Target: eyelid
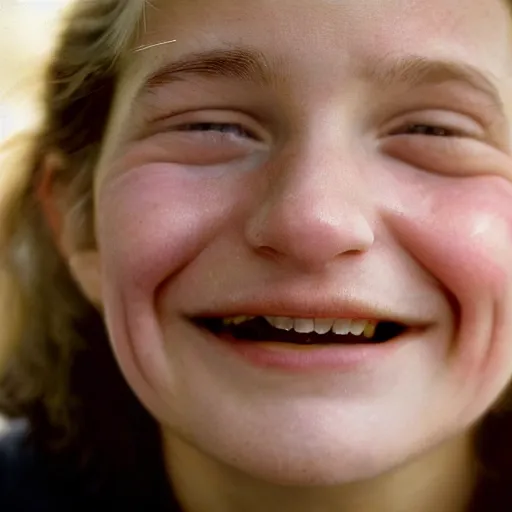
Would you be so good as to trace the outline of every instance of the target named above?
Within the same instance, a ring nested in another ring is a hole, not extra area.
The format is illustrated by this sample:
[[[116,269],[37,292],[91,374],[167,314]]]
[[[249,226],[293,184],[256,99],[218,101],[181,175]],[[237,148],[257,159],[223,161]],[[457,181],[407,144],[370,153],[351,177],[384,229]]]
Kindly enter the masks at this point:
[[[219,109],[200,109],[202,110],[189,111],[171,115],[165,118],[161,118],[158,124],[168,130],[180,130],[183,126],[201,124],[237,125],[249,133],[255,142],[268,142],[270,137],[268,131],[264,129],[262,125],[250,115],[244,112]]]
[[[259,140],[258,135],[254,133],[251,129],[246,127],[241,123],[209,122],[203,121],[201,122],[195,122],[182,124],[174,127],[176,131],[193,133],[205,135],[216,134],[224,137],[231,136],[255,140]],[[202,125],[217,125],[223,127],[236,127],[240,132],[240,134],[236,134],[218,129],[204,130],[194,129],[194,127],[198,127]]]
[[[478,121],[474,118],[468,115],[452,111],[436,109],[413,111],[406,113],[395,119],[385,127],[385,135],[389,135],[406,126],[415,125],[425,125],[443,128],[455,133],[454,137],[471,137],[481,139],[485,137],[485,127]]]

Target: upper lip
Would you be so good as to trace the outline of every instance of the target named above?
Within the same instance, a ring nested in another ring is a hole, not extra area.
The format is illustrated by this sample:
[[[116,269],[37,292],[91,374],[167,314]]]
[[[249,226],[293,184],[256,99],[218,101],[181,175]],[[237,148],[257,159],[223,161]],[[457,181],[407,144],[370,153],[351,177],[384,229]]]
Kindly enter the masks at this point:
[[[412,327],[422,327],[432,322],[407,313],[398,313],[389,308],[374,306],[359,300],[353,299],[346,300],[338,299],[323,302],[294,299],[282,299],[275,297],[268,297],[263,300],[254,299],[245,301],[241,300],[220,305],[214,308],[196,311],[188,316],[192,318],[221,318],[241,316],[249,316],[253,317],[262,316],[302,318],[351,319],[361,319],[379,322],[392,322]]]

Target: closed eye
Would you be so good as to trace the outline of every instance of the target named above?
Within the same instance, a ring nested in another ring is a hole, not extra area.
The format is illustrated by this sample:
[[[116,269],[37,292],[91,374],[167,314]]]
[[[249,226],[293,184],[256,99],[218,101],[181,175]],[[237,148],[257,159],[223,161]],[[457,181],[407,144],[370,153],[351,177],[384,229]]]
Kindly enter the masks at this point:
[[[254,133],[239,124],[231,123],[198,122],[194,123],[189,123],[178,126],[176,131],[199,132],[215,132],[226,135],[232,135],[243,138],[257,139]]]
[[[398,129],[391,133],[391,135],[420,135],[436,137],[459,137],[465,135],[462,130],[457,130],[440,126],[424,124],[410,124],[403,128]]]

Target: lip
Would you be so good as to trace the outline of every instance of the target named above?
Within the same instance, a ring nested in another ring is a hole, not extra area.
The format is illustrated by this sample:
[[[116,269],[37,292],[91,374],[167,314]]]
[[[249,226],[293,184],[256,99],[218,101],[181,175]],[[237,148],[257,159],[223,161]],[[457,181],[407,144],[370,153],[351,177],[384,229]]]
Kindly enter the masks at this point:
[[[307,319],[315,318],[365,320],[380,322],[392,322],[414,328],[421,328],[433,323],[428,320],[419,318],[407,312],[398,313],[391,308],[386,308],[353,299],[348,300],[332,299],[328,301],[313,301],[307,298],[292,298],[267,297],[248,301],[234,300],[230,303],[211,311],[206,309],[195,311],[191,314],[185,314],[189,318],[227,318],[240,316],[259,317],[285,317]]]
[[[214,309],[197,309],[191,314],[186,315],[193,325],[197,319],[237,317],[238,316],[261,317],[269,316],[278,317],[368,320],[378,322],[393,322],[407,327],[404,332],[391,340],[381,343],[315,345],[305,348],[295,345],[287,345],[278,341],[258,342],[240,340],[225,334],[219,336],[208,330],[195,325],[203,334],[207,342],[211,343],[226,354],[254,367],[286,373],[337,372],[353,372],[378,367],[404,346],[416,340],[430,327],[435,323],[431,318],[419,318],[412,308],[413,304],[405,302],[409,309],[405,310],[397,307],[393,304],[382,306],[382,303],[364,301],[356,298],[328,297],[327,293],[320,296],[314,294],[263,293],[250,296],[235,294],[226,297],[221,304],[216,304]]]
[[[301,346],[289,345],[278,342],[258,342],[239,340],[227,335],[218,336],[205,329],[198,328],[204,334],[208,342],[216,344],[221,350],[229,352],[238,359],[258,368],[277,371],[284,373],[344,372],[346,373],[366,369],[381,365],[402,347],[411,342],[420,335],[421,331],[414,329],[409,329],[402,334],[387,342],[379,343],[324,345]]]

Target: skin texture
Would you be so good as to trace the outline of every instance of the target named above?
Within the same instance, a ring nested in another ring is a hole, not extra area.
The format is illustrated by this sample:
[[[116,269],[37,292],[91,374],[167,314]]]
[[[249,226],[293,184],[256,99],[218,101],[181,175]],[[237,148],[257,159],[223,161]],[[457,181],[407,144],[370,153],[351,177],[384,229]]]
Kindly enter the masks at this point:
[[[176,491],[191,511],[210,510],[345,510],[429,510],[462,510],[471,486],[470,427],[490,409],[509,382],[512,368],[512,265],[512,192],[508,118],[512,44],[506,8],[496,0],[389,0],[243,0],[153,2],[147,13],[147,31],[140,45],[177,40],[137,53],[127,60],[96,179],[96,217],[98,250],[90,254],[66,249],[76,277],[92,301],[101,303],[118,360],[130,386],[161,424]],[[347,371],[292,374],[255,368],[207,339],[184,317],[204,313],[250,313],[244,305],[257,303],[269,315],[330,311],[351,300],[392,316],[421,323],[425,328],[386,358]],[[193,52],[233,48],[244,44],[264,54],[273,77],[266,81],[191,73],[141,96],[141,84],[159,67]],[[383,82],[370,72],[379,64],[413,55],[426,59],[450,59],[474,66],[495,83],[500,97],[498,102],[460,80],[405,83],[392,79]],[[234,128],[229,134],[182,129],[196,122],[240,124],[251,136]],[[406,133],[409,124],[448,127],[448,137]]]

